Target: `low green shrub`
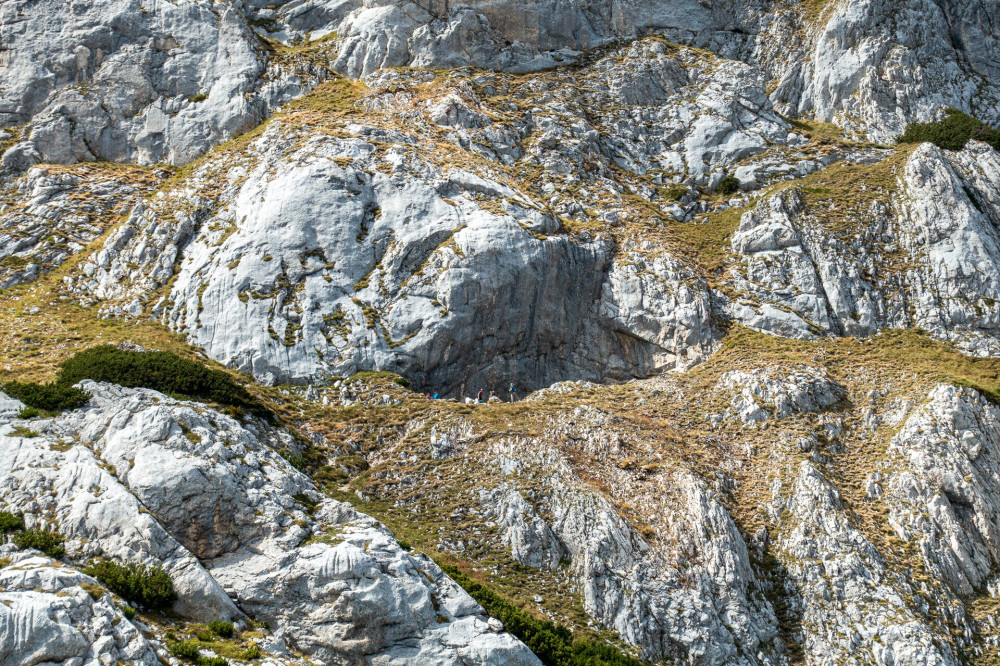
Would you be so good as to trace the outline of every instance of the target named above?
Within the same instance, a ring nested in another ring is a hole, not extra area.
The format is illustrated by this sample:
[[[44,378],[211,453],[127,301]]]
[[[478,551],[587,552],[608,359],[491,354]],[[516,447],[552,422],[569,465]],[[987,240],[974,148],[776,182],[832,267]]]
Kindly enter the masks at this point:
[[[208,623],[209,630],[216,635],[222,638],[232,638],[235,634],[235,628],[232,622],[220,619],[216,619]]]
[[[65,555],[64,538],[61,534],[54,530],[38,528],[33,528],[13,533],[12,540],[19,549],[33,548],[41,551],[50,557],[58,559]]]
[[[177,394],[246,409],[262,415],[268,413],[248,391],[225,372],[209,368],[197,362],[182,358],[170,352],[139,352],[122,350],[110,345],[102,345],[79,353],[63,362],[57,380],[60,385],[71,385],[85,379],[112,383],[131,388],[147,388],[170,394]]]
[[[951,150],[962,150],[968,141],[974,139],[985,142],[1000,151],[1000,131],[992,128],[975,118],[957,109],[948,108],[942,120],[925,123],[911,123],[898,139],[898,144],[931,142],[941,148]]]
[[[169,650],[172,655],[180,659],[198,660],[200,653],[200,649],[197,643],[193,641],[182,641],[169,644]]]
[[[0,533],[5,533],[19,531],[24,529],[24,521],[22,515],[6,511],[0,511]]]
[[[564,626],[545,620],[539,620],[514,605],[487,587],[472,580],[454,566],[442,565],[442,569],[477,601],[489,615],[500,620],[507,631],[524,642],[546,666],[642,666],[642,662],[608,645],[583,639],[574,639],[572,632]]]
[[[148,566],[141,563],[132,563],[120,564],[107,560],[96,562],[83,571],[96,578],[111,590],[128,601],[152,609],[160,609],[169,607],[177,597],[170,577],[160,564]]]
[[[11,381],[3,384],[2,389],[7,395],[20,401],[30,408],[52,412],[62,411],[81,407],[89,401],[91,395],[85,391],[63,383],[40,384]],[[21,418],[31,418],[26,415]]]
[[[263,652],[256,643],[251,643],[244,651],[241,656],[242,659],[251,660],[259,659],[263,656]]]
[[[127,605],[121,605],[120,609],[122,613],[128,620],[132,620],[137,616],[137,612],[135,608],[131,606]]]
[[[684,186],[672,186],[661,193],[667,200],[676,201],[681,200],[688,192],[688,188]]]
[[[720,182],[717,189],[718,192],[724,195],[728,195],[736,193],[740,187],[740,181],[734,176],[725,176]]]

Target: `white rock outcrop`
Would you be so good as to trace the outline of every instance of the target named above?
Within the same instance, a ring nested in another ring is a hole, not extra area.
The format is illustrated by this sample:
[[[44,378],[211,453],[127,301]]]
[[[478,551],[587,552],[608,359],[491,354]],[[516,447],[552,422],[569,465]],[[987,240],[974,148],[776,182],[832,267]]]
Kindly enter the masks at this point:
[[[900,538],[916,542],[925,563],[936,579],[946,582],[957,596],[968,596],[983,588],[990,579],[1000,558],[1000,504],[997,500],[1000,481],[996,471],[1000,462],[1000,410],[975,390],[940,384],[932,390],[925,403],[912,411],[890,444],[890,451],[903,458],[904,466],[888,478],[886,499],[891,511],[890,524]]]
[[[778,502],[783,510],[789,512],[788,529],[776,545],[782,561],[801,596],[801,630],[804,648],[812,663],[825,664],[855,663],[944,665],[960,664],[959,656],[953,652],[945,636],[911,608],[906,598],[913,591],[896,573],[888,569],[880,554],[848,520],[839,493],[810,462],[803,462],[789,494]]]
[[[181,164],[191,161],[209,148],[255,126],[280,104],[310,88],[323,74],[322,67],[314,72],[272,60],[272,51],[250,27],[257,15],[242,2],[220,4],[202,0],[180,3],[134,0],[105,0],[76,6],[69,12],[60,0],[31,1],[19,0],[5,4],[0,12],[0,41],[3,45],[0,76],[0,126],[21,126],[19,141],[5,151],[2,162],[6,171],[18,171],[39,162],[67,163],[100,160]]]
[[[914,150],[899,173],[898,197],[876,196],[867,205],[862,223],[849,234],[838,233],[823,224],[822,210],[810,209],[801,190],[789,188],[764,199],[743,216],[730,244],[736,259],[729,272],[728,283],[736,295],[721,299],[722,309],[734,319],[759,330],[786,337],[811,338],[827,335],[866,336],[885,328],[920,327],[939,339],[954,341],[973,355],[995,355],[1000,349],[1000,272],[1000,237],[997,232],[1000,153],[974,140],[963,151],[949,152],[927,143]]]
[[[735,393],[725,414],[726,418],[748,423],[758,423],[773,418],[784,418],[793,414],[819,411],[833,407],[845,398],[844,389],[817,368],[803,366],[793,369],[771,368],[752,372],[738,371],[728,371],[719,378],[717,390],[727,393]]]
[[[669,659],[695,664],[782,664],[775,642],[777,623],[769,603],[760,594],[744,539],[716,495],[696,476],[680,471],[657,481],[663,492],[655,541],[649,541],[624,520],[606,497],[580,486],[561,454],[536,442],[511,441],[491,450],[508,481],[493,490],[480,493],[480,500],[500,531],[501,539],[516,560],[527,566],[553,568],[566,565],[582,592],[584,609],[596,622],[619,633],[624,640],[639,647],[644,658],[654,661]],[[516,488],[519,478],[543,479],[545,486],[527,491]]]
[[[96,580],[69,567],[37,555],[12,553],[0,550],[6,563],[0,571],[0,664],[76,663],[88,665],[126,663],[144,666],[158,666],[161,662],[158,653],[133,624],[128,620]]]
[[[382,525],[344,504],[320,498],[307,478],[289,465],[274,449],[296,446],[288,434],[250,418],[243,422],[193,403],[178,402],[153,391],[83,382],[82,387],[93,395],[90,405],[49,420],[31,422],[34,432],[17,431],[8,419],[0,427],[0,504],[23,513],[32,524],[47,523],[67,536],[67,557],[76,562],[92,557],[162,562],[174,580],[179,597],[174,609],[197,620],[253,615],[297,650],[325,661],[369,659],[375,663],[496,664],[538,664],[532,652],[489,619],[471,598],[426,557],[405,552]],[[39,647],[22,637],[18,622],[5,622],[0,614],[0,646],[18,645],[15,662]],[[141,645],[131,646],[125,633],[116,644],[143,659]],[[76,641],[72,657],[87,655],[87,641]],[[97,613],[67,600],[67,611]],[[19,569],[13,566],[0,574],[2,581]],[[44,598],[23,603],[55,603]]]
[[[688,367],[711,353],[717,334],[712,324],[707,286],[691,271],[666,256],[646,262],[640,257],[610,266],[612,243],[598,236],[553,234],[559,225],[536,200],[506,184],[457,168],[442,168],[401,145],[383,156],[371,139],[318,137],[297,148],[297,135],[275,123],[230,170],[230,182],[216,202],[182,189],[138,207],[83,270],[80,287],[96,297],[121,301],[120,312],[139,314],[145,296],[177,274],[170,295],[153,310],[214,358],[254,374],[261,381],[303,382],[370,369],[392,370],[442,394],[512,380],[524,387],[544,386],[563,378],[624,379],[661,370]],[[501,209],[482,203],[497,200]]]

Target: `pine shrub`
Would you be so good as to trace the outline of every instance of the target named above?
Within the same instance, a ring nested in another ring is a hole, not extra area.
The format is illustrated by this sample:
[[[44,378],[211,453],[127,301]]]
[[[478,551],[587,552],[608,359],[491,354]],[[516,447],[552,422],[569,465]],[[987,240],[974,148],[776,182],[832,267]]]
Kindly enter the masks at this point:
[[[116,384],[131,388],[147,388],[170,394],[176,394],[246,409],[254,413],[263,414],[267,412],[244,387],[238,384],[225,372],[209,368],[197,362],[182,358],[170,352],[139,352],[122,350],[110,345],[102,345],[79,353],[62,363],[57,382],[62,385],[71,385],[85,379]]]
[[[941,148],[949,150],[962,150],[969,140],[975,139],[986,143],[1000,151],[1000,131],[992,128],[980,121],[957,109],[948,108],[942,120],[925,123],[911,123],[898,139],[898,143],[918,143],[931,142]]]
[[[55,412],[78,408],[87,403],[91,397],[86,391],[62,383],[40,384],[11,381],[2,385],[2,389],[7,395],[21,401],[29,408],[51,412]]]
[[[0,533],[6,533],[24,530],[24,521],[22,515],[6,511],[0,511]]]
[[[96,578],[112,591],[128,601],[150,609],[160,609],[169,607],[177,598],[171,579],[165,570],[159,565],[148,566],[138,562],[122,564],[107,560],[96,562],[83,571]]]
[[[234,623],[219,619],[218,619],[212,621],[208,624],[208,628],[215,634],[223,638],[231,638],[235,634]]]
[[[740,187],[740,180],[732,175],[722,178],[717,188],[718,192],[724,195],[730,195],[736,193]]]
[[[63,545],[64,538],[58,531],[41,528],[34,528],[13,533],[12,540],[19,549],[33,548],[41,551],[50,557],[57,559],[62,557],[65,553],[65,549]]]
[[[200,655],[200,649],[197,643],[193,641],[180,641],[169,645],[170,653],[175,657],[182,659],[197,660]]]

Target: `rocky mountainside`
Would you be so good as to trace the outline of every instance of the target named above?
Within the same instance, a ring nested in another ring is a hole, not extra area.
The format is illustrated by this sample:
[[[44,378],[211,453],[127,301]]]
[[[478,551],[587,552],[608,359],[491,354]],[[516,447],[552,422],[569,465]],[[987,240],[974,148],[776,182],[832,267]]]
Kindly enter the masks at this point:
[[[992,663],[1000,657],[1000,136],[1000,5],[976,0],[657,0],[571,1],[217,0],[9,0],[0,9],[0,664],[202,663],[455,664],[927,665]],[[142,564],[170,579],[174,596],[165,607],[134,599],[95,563]],[[123,350],[101,366],[81,362],[99,344]],[[468,401],[480,388],[504,400]]]

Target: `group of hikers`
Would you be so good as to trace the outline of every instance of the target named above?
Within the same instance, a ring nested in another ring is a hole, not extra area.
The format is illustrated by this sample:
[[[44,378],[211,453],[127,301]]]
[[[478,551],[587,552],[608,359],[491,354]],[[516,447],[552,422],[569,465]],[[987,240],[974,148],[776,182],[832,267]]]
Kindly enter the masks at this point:
[[[488,399],[484,399],[484,396],[486,389],[480,388],[474,403],[483,404],[500,400],[496,395],[495,391],[490,390]],[[508,387],[509,401],[514,403],[518,398],[515,384],[511,382]],[[428,399],[432,399],[436,400],[440,397],[438,393],[433,394],[427,393],[425,397]],[[472,402],[472,398],[466,401],[468,402]]]
[[[497,398],[494,391],[490,390],[489,396],[488,400],[484,400],[484,394],[485,390],[484,388],[480,388],[477,395],[476,402],[482,404],[488,401],[491,401]],[[512,381],[509,385],[508,390],[510,402],[514,402],[518,399],[515,385]]]

